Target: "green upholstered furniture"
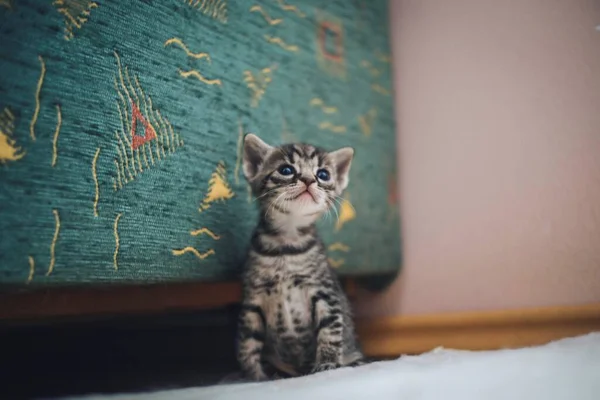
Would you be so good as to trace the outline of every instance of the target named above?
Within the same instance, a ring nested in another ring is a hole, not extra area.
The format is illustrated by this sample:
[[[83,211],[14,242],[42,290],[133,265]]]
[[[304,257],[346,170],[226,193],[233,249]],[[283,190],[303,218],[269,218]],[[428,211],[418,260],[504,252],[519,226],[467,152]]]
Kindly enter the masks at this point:
[[[331,263],[343,275],[367,275],[394,274],[400,267],[399,226],[396,199],[395,142],[388,30],[387,1],[303,0],[138,0],[0,0],[0,285],[7,287],[232,280],[237,276],[257,214],[240,169],[240,146],[243,133],[255,132],[271,143],[305,141],[330,149],[351,145],[357,149],[349,188],[336,214],[321,222],[321,230],[329,248]]]

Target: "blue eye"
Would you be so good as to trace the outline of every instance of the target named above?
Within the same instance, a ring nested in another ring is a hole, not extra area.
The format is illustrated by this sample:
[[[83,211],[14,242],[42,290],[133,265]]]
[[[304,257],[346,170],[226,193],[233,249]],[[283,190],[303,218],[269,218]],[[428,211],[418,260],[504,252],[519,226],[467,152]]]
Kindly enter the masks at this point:
[[[330,179],[330,175],[328,171],[324,169],[319,169],[316,175],[319,180],[323,181],[327,181]]]
[[[280,167],[279,166],[278,172],[282,175],[287,176],[291,175],[295,173],[295,169],[292,166],[288,165],[284,165]]]

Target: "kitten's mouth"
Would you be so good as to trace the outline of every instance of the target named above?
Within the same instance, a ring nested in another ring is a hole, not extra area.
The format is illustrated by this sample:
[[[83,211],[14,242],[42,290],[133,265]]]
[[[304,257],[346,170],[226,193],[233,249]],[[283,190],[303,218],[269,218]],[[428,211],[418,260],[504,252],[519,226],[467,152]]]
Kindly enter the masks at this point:
[[[305,190],[293,198],[293,200],[311,200],[315,202],[316,203],[317,201],[313,194],[308,190]]]

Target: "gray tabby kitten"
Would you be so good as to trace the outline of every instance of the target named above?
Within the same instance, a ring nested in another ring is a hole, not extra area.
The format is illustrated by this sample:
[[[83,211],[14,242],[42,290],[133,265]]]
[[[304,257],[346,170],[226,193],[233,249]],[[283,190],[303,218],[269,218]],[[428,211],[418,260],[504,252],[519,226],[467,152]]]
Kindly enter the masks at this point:
[[[349,303],[334,272],[328,264],[325,248],[316,231],[315,224],[318,218],[332,206],[348,184],[348,176],[354,152],[353,148],[343,148],[331,153],[307,144],[291,144],[273,148],[251,133],[244,137],[243,171],[260,206],[260,220],[254,232],[245,267],[243,301],[239,318],[238,359],[245,375],[252,380],[263,380],[280,375],[297,376],[347,366],[354,366],[363,363],[363,357],[356,340]]]

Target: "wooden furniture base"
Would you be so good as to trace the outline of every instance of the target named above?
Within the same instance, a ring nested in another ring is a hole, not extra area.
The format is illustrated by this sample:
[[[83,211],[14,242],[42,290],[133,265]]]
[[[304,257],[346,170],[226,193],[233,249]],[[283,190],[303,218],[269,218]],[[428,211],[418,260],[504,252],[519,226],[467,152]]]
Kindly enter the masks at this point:
[[[363,349],[368,356],[380,358],[394,358],[404,354],[417,354],[428,351],[440,346],[448,348],[471,350],[487,350],[522,347],[542,344],[562,338],[580,335],[600,330],[600,304],[576,306],[482,312],[445,314],[366,319],[357,321],[357,328]]]

